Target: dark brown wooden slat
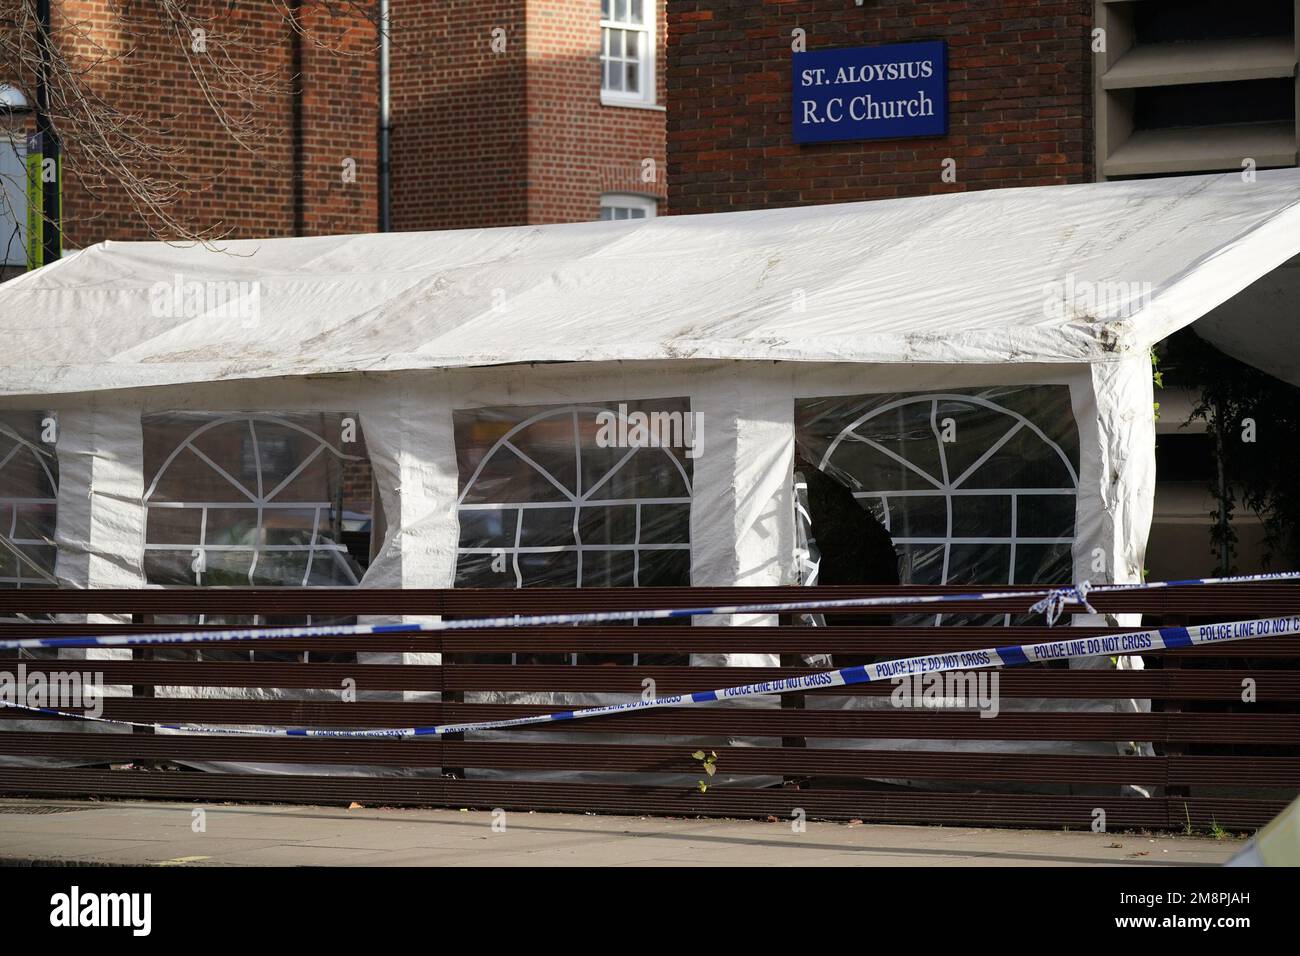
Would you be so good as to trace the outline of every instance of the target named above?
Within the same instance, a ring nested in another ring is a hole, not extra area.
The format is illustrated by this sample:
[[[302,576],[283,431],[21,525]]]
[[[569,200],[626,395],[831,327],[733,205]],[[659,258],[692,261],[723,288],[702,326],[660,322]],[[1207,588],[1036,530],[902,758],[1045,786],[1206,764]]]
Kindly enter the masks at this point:
[[[661,696],[764,681],[818,672],[815,668],[619,667],[547,665],[460,665],[445,668],[436,665],[236,662],[58,661],[57,671],[102,676],[106,684],[297,689],[340,689],[346,680],[355,680],[357,690],[470,691],[492,690],[640,694],[645,678],[653,679]],[[1097,671],[1024,668],[999,672],[999,696],[1021,698],[1240,700],[1243,679],[1255,679],[1260,701],[1300,701],[1300,671],[1244,670],[1179,670]],[[895,689],[889,682],[826,689],[825,695],[889,696]]]
[[[465,767],[528,770],[568,769],[623,773],[699,774],[699,766],[685,745],[574,744],[312,739],[242,739],[177,735],[147,737],[113,734],[49,734],[17,732],[0,734],[0,754],[75,758],[117,763],[135,760],[195,760],[423,767],[436,767],[446,762]],[[765,747],[731,747],[720,750],[719,767],[727,773],[854,777],[897,777],[912,779],[1167,785],[1171,783],[1239,787],[1300,787],[1300,758],[1256,757],[1247,762],[1233,757],[1148,757],[1041,754],[938,753],[836,749],[806,750]]]
[[[665,627],[597,625],[580,627],[537,627],[461,632],[319,637],[292,639],[232,641],[210,646],[206,649],[248,649],[337,653],[359,650],[377,652],[507,653],[512,651],[544,653],[595,652],[612,654],[642,652],[674,654],[705,653],[827,653],[853,655],[900,656],[941,651],[963,651],[1003,645],[1060,640],[1062,627],[828,627],[741,628],[721,626]],[[176,631],[176,626],[129,624],[96,625],[20,624],[0,622],[0,639],[83,636],[93,633],[152,634]],[[1248,642],[1157,653],[1220,658],[1242,657],[1300,657],[1300,636],[1286,636]],[[1135,628],[1097,627],[1072,627],[1066,635],[1072,639],[1109,635]],[[215,625],[182,628],[201,632],[220,629]]]
[[[1295,747],[1300,739],[1300,714],[1213,714],[1006,712],[994,719],[950,712],[785,710],[715,705],[675,710],[662,710],[517,729],[541,735],[556,733],[682,734],[724,738],[730,736],[775,737],[1064,741],[1073,740],[1231,743]],[[336,703],[313,701],[277,701],[107,698],[103,716],[129,720],[288,727],[408,727],[555,712],[565,708],[527,705],[477,704]],[[66,721],[0,708],[0,720],[41,719]]]
[[[105,733],[49,733],[11,732],[0,734],[0,754],[30,757],[44,756],[81,759],[105,763],[120,763],[145,760],[174,761],[192,760],[246,762],[279,762],[305,764],[416,767],[438,767],[442,764],[443,742],[432,737],[417,740],[367,739],[286,738],[183,735],[144,735]]]
[[[1066,698],[1089,699],[1136,698],[1241,701],[1243,679],[1255,679],[1260,701],[1300,701],[1300,671],[1230,670],[1176,671],[1147,670],[1127,671],[1098,671],[1033,668],[999,671],[999,696],[1013,698]],[[464,665],[444,670],[445,688],[452,690],[546,690],[560,692],[584,692],[641,693],[643,678],[654,678],[659,695],[671,695],[817,673],[819,669],[802,667],[741,668],[641,667],[574,667],[556,666]],[[896,685],[882,683],[810,690],[809,695],[834,696],[890,696]],[[368,673],[359,666],[350,669],[363,681]]]

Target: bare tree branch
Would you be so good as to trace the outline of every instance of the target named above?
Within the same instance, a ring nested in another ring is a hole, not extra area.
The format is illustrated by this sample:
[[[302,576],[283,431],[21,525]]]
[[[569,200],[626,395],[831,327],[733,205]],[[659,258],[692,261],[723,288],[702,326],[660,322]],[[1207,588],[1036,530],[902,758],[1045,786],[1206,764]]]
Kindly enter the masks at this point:
[[[49,121],[61,144],[64,176],[102,206],[130,209],[153,237],[169,241],[210,243],[231,231],[221,220],[200,224],[182,212],[226,170],[212,167],[212,142],[194,143],[185,134],[195,123],[191,115],[178,130],[177,115],[165,112],[159,92],[138,88],[142,76],[176,76],[197,95],[185,97],[187,107],[195,101],[228,144],[277,170],[286,164],[266,150],[268,136],[275,131],[273,105],[292,95],[301,78],[292,76],[284,51],[295,32],[317,49],[336,56],[367,56],[377,44],[377,5],[371,0],[257,0],[109,0],[110,28],[61,15],[57,0],[48,74]],[[0,0],[0,82],[15,86],[31,98],[42,63],[41,37],[34,0]],[[360,31],[366,40],[358,54],[356,38]]]

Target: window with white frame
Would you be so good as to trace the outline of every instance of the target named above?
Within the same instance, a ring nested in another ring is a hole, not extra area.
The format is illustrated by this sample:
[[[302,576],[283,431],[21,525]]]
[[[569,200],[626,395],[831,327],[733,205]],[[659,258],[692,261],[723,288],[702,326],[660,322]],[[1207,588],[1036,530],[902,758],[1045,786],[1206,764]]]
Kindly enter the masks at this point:
[[[1067,385],[1034,385],[924,393],[906,393],[797,400],[796,405],[796,446],[805,459],[847,487],[889,534],[899,558],[899,579],[906,584],[1062,584],[1071,581],[1078,486],[1079,439]],[[933,616],[935,623],[970,622],[958,615]]]
[[[607,221],[654,218],[657,214],[657,200],[652,197],[634,194],[614,193],[606,193],[601,196],[601,220]]]
[[[480,588],[685,586],[690,584],[690,521],[693,463],[688,447],[690,404],[686,398],[589,404],[491,407],[455,411],[454,422],[460,489],[457,512],[460,525],[455,586]],[[615,655],[512,655],[502,661],[479,656],[482,663],[663,663],[652,652]],[[654,433],[637,433],[642,422],[650,423]]]
[[[215,413],[165,412],[143,416],[146,524],[143,567],[149,584],[192,586],[348,587],[358,585],[370,556],[373,490],[369,461],[357,416],[349,413]],[[192,623],[232,623],[201,616]]]
[[[655,47],[654,34],[656,14],[655,0],[601,0],[601,30],[602,102],[631,105],[649,105],[655,102],[654,62]]]

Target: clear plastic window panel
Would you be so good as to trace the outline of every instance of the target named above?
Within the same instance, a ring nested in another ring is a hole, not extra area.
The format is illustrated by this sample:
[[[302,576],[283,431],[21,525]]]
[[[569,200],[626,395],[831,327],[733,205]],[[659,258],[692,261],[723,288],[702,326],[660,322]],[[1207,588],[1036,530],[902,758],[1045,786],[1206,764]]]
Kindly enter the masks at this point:
[[[146,522],[144,565],[149,584],[180,586],[269,587],[344,587],[357,586],[369,561],[373,510],[372,474],[357,414],[342,412],[282,413],[222,413],[168,412],[143,416]],[[176,623],[303,623],[305,619],[286,616],[254,619],[197,615]],[[246,651],[203,651],[204,658],[232,659],[221,655],[247,656]],[[256,659],[294,659],[294,655],[257,654]]]
[[[901,393],[797,400],[796,405],[796,447],[802,457],[852,490],[854,497],[889,533],[898,556],[900,582],[907,584],[1062,584],[1071,582],[1078,485],[1079,439],[1067,385],[1034,385],[923,393]],[[1005,620],[953,615],[908,616],[908,622],[967,623]]]
[[[57,421],[53,413],[36,411],[0,411],[0,588],[57,588],[55,573],[56,554],[55,533],[57,514],[58,462],[55,447],[57,436]],[[55,651],[0,651],[4,658],[36,658],[57,656]],[[24,619],[49,620],[47,614]]]
[[[573,405],[492,407],[455,411],[454,420],[460,487],[458,514],[460,528],[455,586],[487,588],[684,586],[690,584],[690,518],[693,466],[682,438],[691,409],[686,398]],[[647,651],[630,655],[475,655],[475,661],[486,663],[659,663],[684,661]],[[657,424],[639,438],[635,429],[609,427],[621,417],[634,424],[641,413]]]

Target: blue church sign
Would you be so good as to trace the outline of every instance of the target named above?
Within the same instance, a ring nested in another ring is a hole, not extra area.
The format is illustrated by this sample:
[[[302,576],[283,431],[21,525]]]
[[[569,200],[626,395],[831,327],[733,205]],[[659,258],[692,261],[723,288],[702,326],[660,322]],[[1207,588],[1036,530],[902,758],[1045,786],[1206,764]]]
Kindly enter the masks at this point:
[[[835,49],[793,54],[793,137],[795,143],[880,139],[946,135],[947,131],[947,62],[945,42],[938,41],[884,46]]]

